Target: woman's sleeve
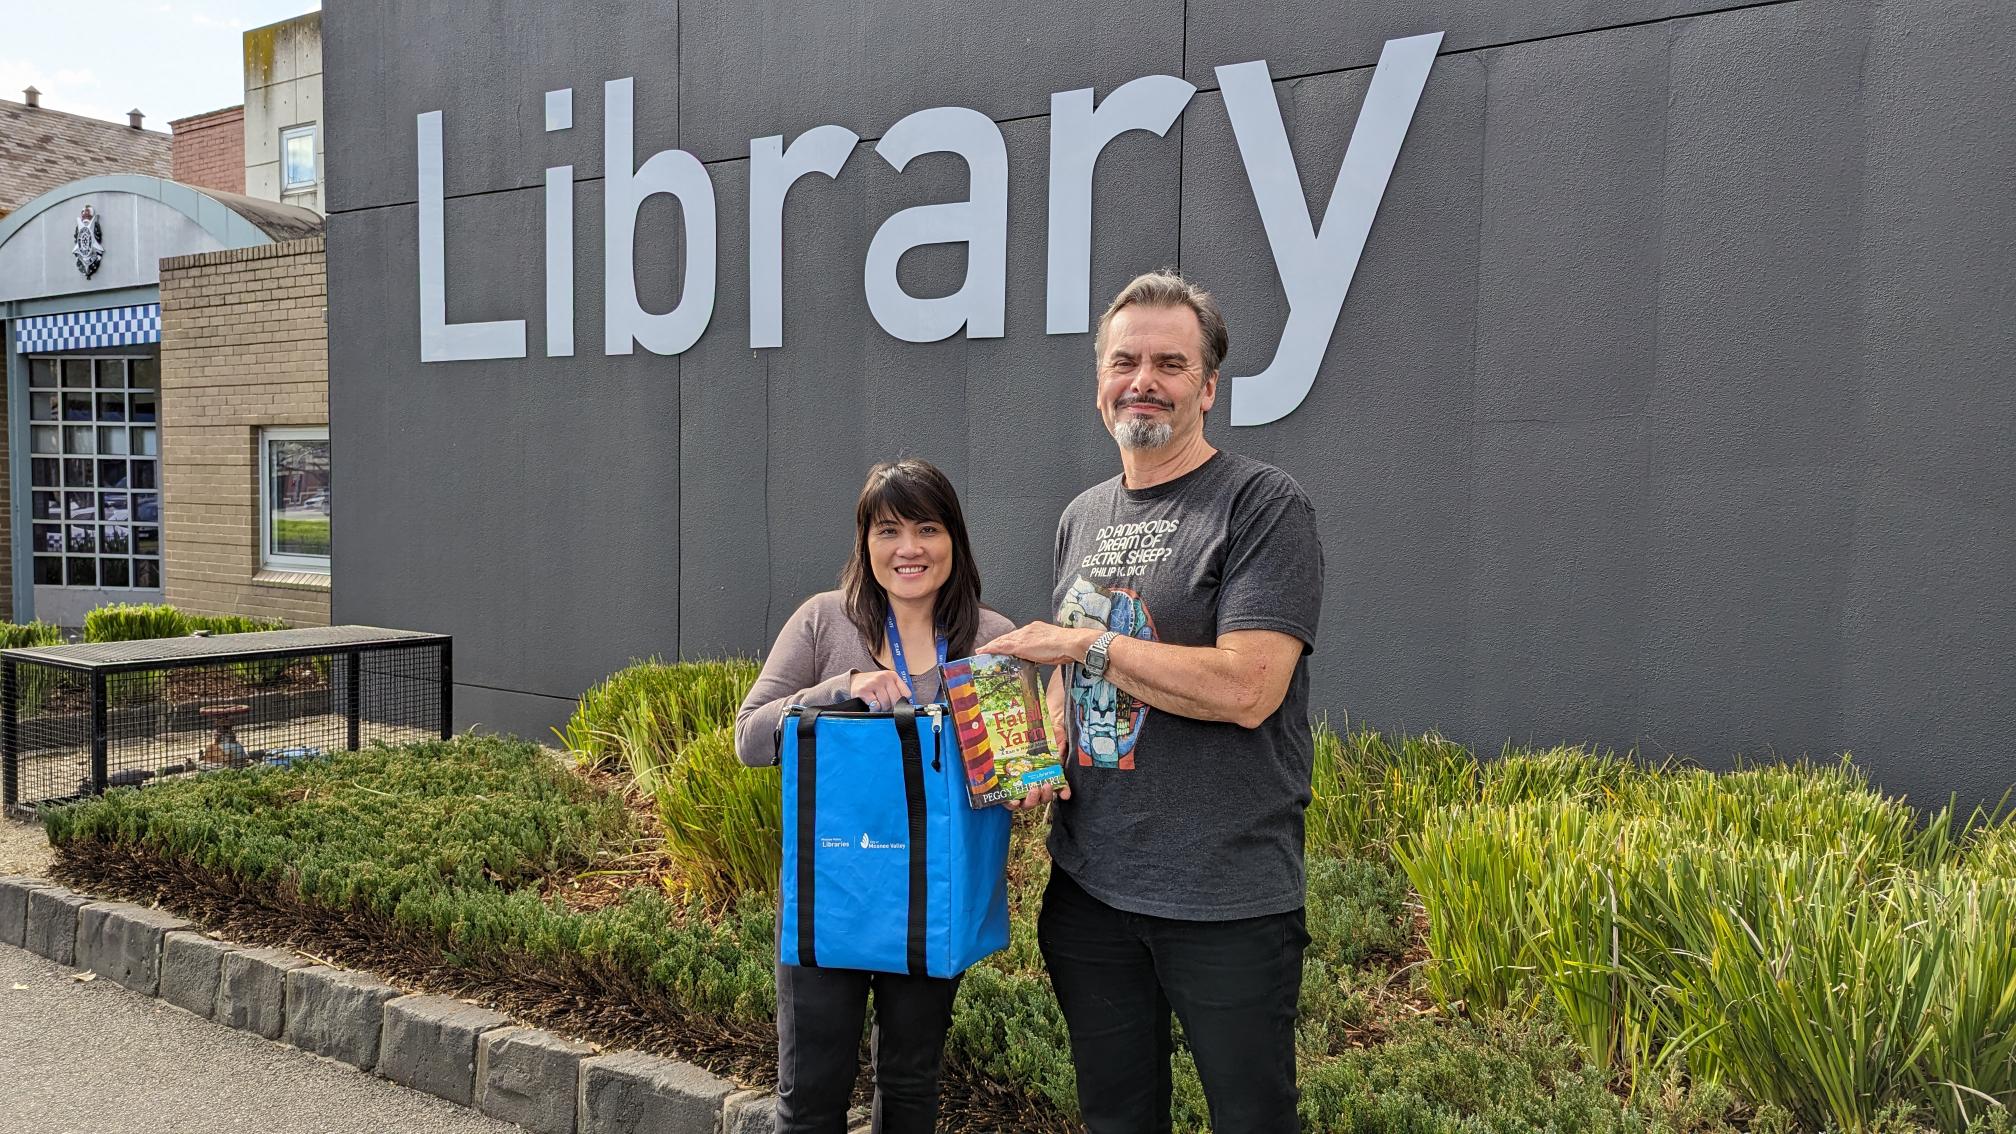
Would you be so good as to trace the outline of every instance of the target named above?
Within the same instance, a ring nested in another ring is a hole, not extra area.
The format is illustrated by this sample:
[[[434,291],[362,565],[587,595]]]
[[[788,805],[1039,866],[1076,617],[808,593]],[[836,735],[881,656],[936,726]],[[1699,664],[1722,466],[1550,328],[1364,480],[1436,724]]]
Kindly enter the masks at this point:
[[[749,766],[769,766],[776,762],[775,732],[786,710],[799,704],[827,705],[848,699],[853,670],[834,675],[819,674],[819,655],[813,603],[808,600],[786,623],[764,662],[762,670],[738,712],[735,729],[736,752],[741,762]]]

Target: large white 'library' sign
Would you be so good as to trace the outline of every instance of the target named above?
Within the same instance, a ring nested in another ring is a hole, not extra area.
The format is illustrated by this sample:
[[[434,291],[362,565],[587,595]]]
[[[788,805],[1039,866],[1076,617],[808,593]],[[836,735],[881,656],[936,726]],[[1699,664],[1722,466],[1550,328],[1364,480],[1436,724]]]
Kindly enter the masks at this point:
[[[1319,228],[1312,222],[1267,65],[1258,61],[1216,68],[1227,112],[1290,309],[1275,356],[1262,373],[1231,378],[1231,424],[1260,425],[1283,418],[1300,404],[1312,386],[1442,37],[1435,33],[1385,43]],[[923,153],[954,152],[969,165],[969,199],[907,208],[888,218],[871,239],[863,284],[872,315],[893,337],[930,343],[963,331],[972,339],[1004,335],[1007,228],[1007,153],[1000,130],[986,115],[964,107],[940,107],[914,112],[893,125],[874,147],[898,172]],[[690,152],[667,149],[635,164],[633,79],[604,83],[604,352],[623,356],[639,345],[657,354],[677,355],[697,342],[711,321],[716,297],[716,200],[707,168]],[[1140,129],[1163,137],[1196,93],[1193,83],[1155,74],[1124,83],[1095,107],[1091,88],[1051,96],[1046,334],[1088,331],[1093,170],[1101,151],[1120,134]],[[785,144],[781,135],[751,139],[749,162],[749,311],[751,348],[782,346],[783,203],[792,184],[814,172],[837,178],[861,139],[849,129],[824,124]],[[428,362],[525,357],[525,321],[447,322],[442,114],[418,114],[418,267],[421,358]],[[574,355],[573,166],[557,166],[545,175],[546,356]],[[679,201],[685,232],[682,298],[669,312],[647,312],[638,299],[633,261],[637,219],[644,200],[660,193]],[[913,246],[963,242],[968,249],[964,284],[949,296],[919,298],[897,283],[897,262]],[[546,93],[546,131],[572,128],[572,88]]]

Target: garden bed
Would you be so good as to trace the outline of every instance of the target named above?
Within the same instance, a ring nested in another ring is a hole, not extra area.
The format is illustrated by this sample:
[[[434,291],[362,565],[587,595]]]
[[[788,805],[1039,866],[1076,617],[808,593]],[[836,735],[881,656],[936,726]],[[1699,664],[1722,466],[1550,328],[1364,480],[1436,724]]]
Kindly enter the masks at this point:
[[[50,815],[59,879],[93,891],[161,905],[239,940],[289,945],[429,991],[474,998],[556,1031],[687,1060],[755,1086],[774,1076],[772,912],[767,898],[750,895],[728,907],[671,900],[660,883],[673,876],[650,852],[653,834],[623,797],[528,744],[481,737],[378,749],[294,768],[230,771],[106,796]],[[1468,1114],[1505,1110],[1606,1118],[1578,1129],[1622,1128],[1624,1109],[1556,1027],[1522,1024],[1513,1029],[1440,1016],[1412,991],[1405,954],[1418,946],[1399,873],[1379,861],[1322,858],[1312,871],[1310,918],[1313,946],[1303,1032],[1311,1111],[1331,1116],[1318,1129],[1384,1129],[1370,1117],[1413,1115],[1401,1129],[1440,1129]],[[957,1014],[946,1084],[947,1130],[1071,1131],[1072,1082],[1062,1025],[1034,950],[1032,919],[1046,871],[1032,824],[1022,829],[1015,866],[1015,944],[968,975]],[[1179,1128],[1201,1129],[1203,1100],[1188,1059],[1179,1059]],[[1490,1085],[1469,1082],[1476,1060],[1500,1064]]]
[[[2006,1130],[2006,1055],[2016,1030],[1986,992],[2016,982],[2006,928],[1936,912],[1974,907],[1995,916],[2016,875],[2016,835],[2007,827],[1974,831],[1878,795],[1847,766],[1771,768],[1730,776],[1604,759],[1576,749],[1510,753],[1486,762],[1439,738],[1319,731],[1315,797],[1308,814],[1310,937],[1297,1038],[1306,1130],[1329,1132],[1595,1131],[1726,1132]],[[60,877],[85,888],[163,905],[240,939],[296,946],[427,990],[478,999],[553,1030],[687,1060],[758,1087],[773,1079],[775,772],[739,768],[720,716],[733,710],[732,681],[699,697],[672,666],[597,701],[614,720],[577,721],[578,767],[523,741],[470,737],[348,754],[293,769],[233,770],[106,796],[50,815]],[[1012,945],[967,974],[948,1043],[946,1130],[1062,1131],[1077,1128],[1068,1041],[1035,948],[1033,918],[1048,869],[1035,821],[1021,820],[1011,867]],[[1748,1049],[1676,1027],[1681,990],[1718,1011],[1712,992],[1771,971],[1792,972],[1819,997],[1778,991],[1780,1013],[1804,1011],[1821,1034],[1906,1036],[1857,1063],[1811,1048],[1796,1016],[1765,1016],[1752,1034],[1732,1014],[1769,998],[1765,985],[1723,1001]],[[1832,915],[1778,930],[1756,919],[1772,894],[1802,897],[1785,854],[1854,863],[1834,890],[1812,888],[1805,908]],[[1718,945],[1712,983],[1672,958],[1696,930],[1751,923],[1776,952]],[[1204,1096],[1180,1041],[1175,1070],[1177,1130],[1205,1129]],[[1883,922],[1890,900],[1933,911],[1944,938],[1928,939],[1920,922]],[[1947,974],[1924,991],[1901,988],[1918,956]],[[1722,922],[1651,903],[1656,894],[1692,895]],[[1848,978],[1853,948],[1907,940]],[[1970,1026],[1988,1037],[1974,1050],[1957,1041]],[[1931,1069],[1958,1086],[1939,1097]]]

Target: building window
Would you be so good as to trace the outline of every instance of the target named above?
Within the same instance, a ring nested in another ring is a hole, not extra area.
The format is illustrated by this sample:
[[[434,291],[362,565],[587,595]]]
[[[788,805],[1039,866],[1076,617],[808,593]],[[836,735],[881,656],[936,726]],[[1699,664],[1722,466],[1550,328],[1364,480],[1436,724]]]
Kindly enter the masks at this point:
[[[161,587],[161,545],[159,477],[159,367],[153,357],[31,357],[30,361],[31,530],[34,583],[39,586],[117,589]]]
[[[282,130],[281,138],[282,192],[288,192],[311,189],[317,184],[316,153],[316,128],[313,124]]]
[[[281,570],[329,572],[331,549],[331,481],[330,448],[327,428],[268,429],[261,433],[262,503],[262,566]]]

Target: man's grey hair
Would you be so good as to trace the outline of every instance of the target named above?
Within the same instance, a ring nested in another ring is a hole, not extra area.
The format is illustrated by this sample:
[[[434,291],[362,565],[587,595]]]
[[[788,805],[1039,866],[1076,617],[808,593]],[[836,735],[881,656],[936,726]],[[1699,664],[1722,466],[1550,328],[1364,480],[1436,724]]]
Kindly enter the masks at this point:
[[[1100,319],[1095,340],[1095,356],[1103,362],[1108,327],[1118,313],[1129,306],[1156,307],[1189,307],[1196,315],[1202,330],[1203,372],[1206,377],[1217,372],[1229,347],[1229,334],[1225,320],[1214,298],[1209,292],[1169,268],[1137,276],[1119,292]]]

